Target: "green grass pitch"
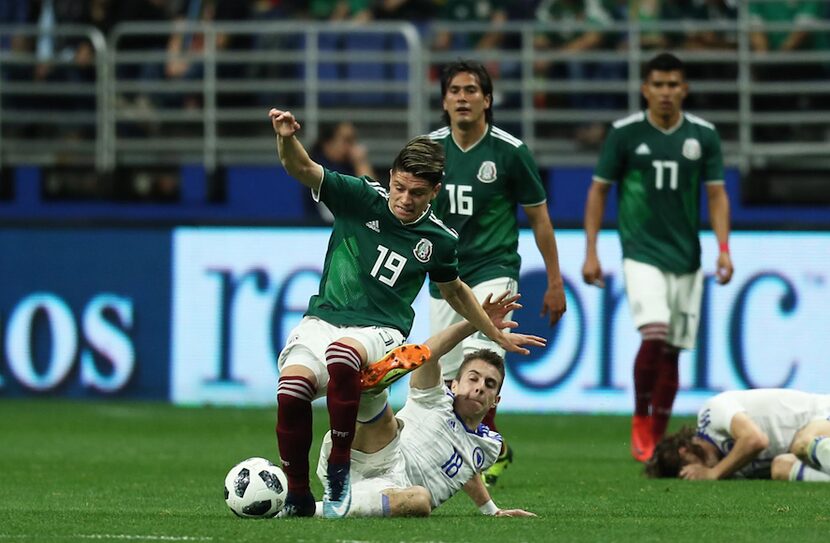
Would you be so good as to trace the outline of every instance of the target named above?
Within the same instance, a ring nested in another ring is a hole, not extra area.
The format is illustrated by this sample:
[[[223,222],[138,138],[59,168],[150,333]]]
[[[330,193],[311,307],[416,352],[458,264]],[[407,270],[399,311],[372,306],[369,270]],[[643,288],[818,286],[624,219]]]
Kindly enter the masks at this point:
[[[163,404],[109,402],[89,403],[60,400],[0,400],[0,542],[136,541],[321,542],[484,542],[589,541],[782,541],[803,543],[830,539],[830,485],[742,481],[712,483],[645,480],[627,451],[628,418],[611,416],[541,415],[500,415],[500,428],[515,448],[516,459],[493,494],[497,505],[530,509],[540,516],[534,519],[483,518],[464,495],[458,495],[427,519],[347,519],[339,522],[318,519],[246,520],[235,518],[223,503],[223,477],[234,463],[251,455],[276,459],[273,409],[178,408]],[[314,412],[318,438],[327,423],[324,411]],[[312,466],[316,460],[318,441],[314,442]]]

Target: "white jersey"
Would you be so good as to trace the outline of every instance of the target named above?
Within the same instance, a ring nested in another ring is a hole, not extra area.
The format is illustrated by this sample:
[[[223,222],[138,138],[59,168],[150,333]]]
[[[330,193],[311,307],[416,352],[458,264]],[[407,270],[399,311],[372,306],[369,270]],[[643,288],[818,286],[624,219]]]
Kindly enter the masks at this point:
[[[817,419],[830,417],[830,395],[813,394],[787,389],[756,389],[720,393],[706,401],[698,413],[697,432],[698,436],[712,443],[724,456],[730,452],[734,444],[730,429],[732,418],[738,413],[744,413],[769,437],[769,446],[759,454],[755,460],[735,473],[735,477],[744,478],[769,478],[772,459],[776,456],[788,452],[795,433],[810,421]]]
[[[405,405],[395,416],[405,423],[401,432],[401,448],[409,481],[414,485],[424,486],[430,493],[433,508],[438,506],[459,491],[467,481],[493,464],[501,451],[502,437],[483,424],[474,429],[468,429],[453,411],[453,395],[445,386],[437,386],[429,389],[411,388]]]

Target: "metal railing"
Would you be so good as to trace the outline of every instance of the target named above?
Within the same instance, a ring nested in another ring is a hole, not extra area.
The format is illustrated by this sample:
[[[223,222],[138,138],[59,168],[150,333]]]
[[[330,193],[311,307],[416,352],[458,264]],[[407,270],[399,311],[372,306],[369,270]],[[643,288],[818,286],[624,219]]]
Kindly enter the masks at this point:
[[[120,166],[201,163],[211,172],[219,165],[274,162],[273,138],[266,114],[270,106],[283,106],[297,113],[307,145],[315,140],[321,123],[354,120],[375,164],[386,165],[407,138],[441,125],[441,100],[436,71],[440,65],[465,56],[478,59],[497,69],[495,121],[525,140],[541,165],[592,164],[602,126],[640,107],[640,67],[655,51],[642,50],[642,37],[650,32],[689,32],[689,23],[612,23],[598,29],[610,39],[604,48],[578,53],[539,50],[533,46],[534,35],[544,32],[598,30],[589,24],[505,24],[497,28],[513,46],[482,51],[461,47],[439,53],[429,48],[436,33],[449,29],[456,37],[494,30],[487,25],[434,23],[420,30],[404,22],[366,25],[280,22],[244,22],[236,23],[128,23],[117,25],[106,39],[92,27],[58,27],[55,35],[89,40],[95,50],[91,81],[22,80],[11,76],[13,66],[32,71],[39,62],[34,52],[0,51],[0,128],[0,161],[6,165],[79,163],[92,165],[102,173]],[[734,33],[735,49],[679,52],[689,68],[691,83],[690,109],[720,127],[727,162],[742,166],[776,157],[808,157],[811,164],[821,163],[830,153],[825,131],[830,129],[830,110],[819,108],[822,96],[830,92],[830,50],[759,54],[751,51],[750,32],[755,31],[743,2],[740,17],[734,24],[700,23],[693,30]],[[175,59],[167,49],[133,50],[129,40],[157,37],[161,42],[176,34],[189,37],[202,48],[181,52]],[[775,79],[775,67],[802,65],[816,72],[802,81]],[[37,27],[0,27],[0,36],[21,35],[34,40],[39,36]],[[546,76],[536,66],[542,63],[568,66],[567,77]],[[28,98],[54,95],[56,107],[24,107]],[[172,77],[164,71],[172,59],[189,64],[183,77]],[[66,99],[73,96],[92,98],[93,107],[71,109]],[[766,99],[787,98],[777,110],[756,105]],[[830,33],[830,22],[815,22],[808,32]],[[245,46],[225,48],[218,46],[233,37],[245,40]],[[763,30],[793,29],[795,24],[775,24]],[[72,60],[55,60],[68,70],[77,69]],[[82,128],[77,135],[49,127]],[[595,74],[580,77],[580,65]],[[775,127],[795,127],[777,135]],[[578,137],[582,129],[594,137]],[[696,78],[703,71],[714,76]]]

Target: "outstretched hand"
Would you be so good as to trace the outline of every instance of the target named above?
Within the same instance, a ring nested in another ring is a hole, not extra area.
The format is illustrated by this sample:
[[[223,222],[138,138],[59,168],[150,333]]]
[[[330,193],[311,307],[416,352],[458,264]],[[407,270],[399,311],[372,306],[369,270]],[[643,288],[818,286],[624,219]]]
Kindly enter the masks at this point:
[[[509,291],[505,291],[494,300],[491,293],[487,296],[482,304],[484,310],[490,318],[495,327],[500,330],[518,328],[518,323],[511,320],[505,320],[506,315],[511,311],[523,307],[515,302],[520,298],[520,294],[511,295]],[[502,332],[497,343],[508,352],[526,355],[530,352],[523,346],[533,346],[542,347],[546,345],[546,339],[538,336],[516,333]]]
[[[537,515],[531,512],[526,511],[521,509],[499,509],[494,516],[499,517],[537,517]]]
[[[482,303],[482,307],[494,325],[501,330],[508,328],[512,329],[518,327],[518,323],[511,320],[504,320],[507,314],[524,306],[515,302],[521,297],[521,294],[510,295],[510,291],[505,291],[494,300],[491,292]]]
[[[273,108],[269,111],[269,115],[274,130],[277,135],[283,137],[290,137],[300,130],[301,126],[291,112],[287,111],[283,111]]]

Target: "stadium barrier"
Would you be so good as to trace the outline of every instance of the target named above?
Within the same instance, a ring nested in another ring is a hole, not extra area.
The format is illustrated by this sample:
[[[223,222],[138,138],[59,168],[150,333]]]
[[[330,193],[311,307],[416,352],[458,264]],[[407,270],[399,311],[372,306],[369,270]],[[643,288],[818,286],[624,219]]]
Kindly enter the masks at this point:
[[[442,64],[463,56],[481,59],[497,73],[496,121],[528,143],[542,167],[587,166],[595,162],[601,126],[641,106],[639,67],[651,56],[646,37],[655,33],[711,32],[728,36],[729,50],[676,50],[689,66],[692,89],[688,109],[719,125],[727,164],[740,169],[748,192],[758,185],[751,173],[775,166],[809,172],[828,168],[830,112],[821,105],[830,88],[830,49],[756,54],[750,48],[750,32],[804,29],[815,37],[830,32],[830,21],[753,25],[746,4],[742,2],[736,22],[610,22],[600,27],[578,22],[506,23],[495,29],[505,37],[502,49],[475,50],[464,37],[495,30],[487,25],[433,23],[419,28],[405,23],[342,24],[277,22],[165,23],[125,23],[117,25],[106,39],[92,27],[59,27],[56,34],[89,39],[95,48],[94,64],[82,70],[67,59],[57,59],[67,77],[33,81],[20,78],[39,64],[35,52],[0,50],[0,166],[94,167],[100,176],[92,200],[118,200],[124,184],[136,182],[129,169],[173,168],[191,164],[204,169],[208,187],[190,193],[186,187],[169,198],[184,208],[211,202],[198,217],[246,216],[243,208],[223,211],[226,179],[215,180],[224,167],[274,165],[273,137],[265,113],[274,104],[292,109],[303,122],[305,143],[313,143],[321,123],[344,120],[356,122],[374,163],[385,168],[406,139],[440,125],[441,105],[436,74]],[[590,30],[600,32],[605,40],[596,50],[579,52],[534,49],[533,38],[540,33],[576,33]],[[164,40],[178,33],[204,45],[172,58],[165,48],[135,50],[135,40]],[[765,196],[787,201],[787,191],[794,191],[799,176],[785,174]],[[431,50],[434,35],[451,29],[457,41],[452,51]],[[0,27],[0,38],[21,35],[34,39],[41,36],[36,26]],[[802,202],[818,202],[825,186],[819,178],[803,181],[812,188]],[[175,59],[188,67],[180,77],[166,77],[164,66]],[[240,38],[246,46],[220,48],[228,37]],[[533,67],[540,62],[550,62],[552,72],[542,75]],[[61,176],[43,176],[44,193]],[[107,219],[118,220],[119,208],[112,208]],[[3,184],[17,173],[5,171]],[[77,107],[55,115],[70,103]]]

